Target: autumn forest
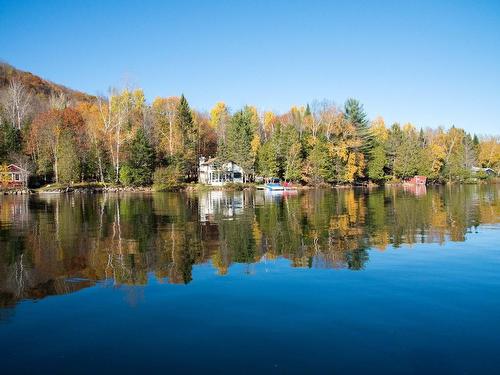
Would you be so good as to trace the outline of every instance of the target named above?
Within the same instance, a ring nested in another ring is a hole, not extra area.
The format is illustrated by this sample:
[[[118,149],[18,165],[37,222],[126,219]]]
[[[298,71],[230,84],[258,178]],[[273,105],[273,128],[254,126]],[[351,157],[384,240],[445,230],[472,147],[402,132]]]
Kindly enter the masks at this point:
[[[386,124],[381,116],[369,119],[361,103],[351,97],[342,106],[328,100],[315,100],[300,106],[292,106],[288,112],[280,114],[261,110],[249,105],[232,111],[224,102],[217,102],[207,114],[191,108],[186,96],[158,97],[148,104],[143,90],[136,88],[110,89],[107,95],[91,96],[68,89],[3,64],[0,69],[0,165],[14,163],[31,172],[30,184],[37,186],[52,183],[67,185],[80,182],[95,182],[133,186],[154,186],[160,190],[179,186],[183,183],[196,181],[199,156],[216,157],[219,162],[233,161],[244,169],[248,182],[258,176],[280,178],[287,181],[316,186],[329,184],[380,183],[403,180],[417,174],[427,176],[432,182],[467,181],[474,177],[487,178],[481,172],[473,175],[472,167],[491,168],[497,172],[500,165],[500,141],[498,137],[471,134],[457,127],[422,128],[415,124]]]

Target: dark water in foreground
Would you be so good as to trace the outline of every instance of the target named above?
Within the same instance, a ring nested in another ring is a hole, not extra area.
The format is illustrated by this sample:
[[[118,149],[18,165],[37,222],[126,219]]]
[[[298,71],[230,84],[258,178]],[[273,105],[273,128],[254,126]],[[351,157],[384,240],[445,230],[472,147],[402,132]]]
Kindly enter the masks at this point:
[[[432,188],[425,191],[406,191],[397,189],[312,191],[287,195],[245,192],[184,194],[0,197],[0,373],[80,374],[101,373],[218,373],[496,374],[500,373],[500,185]]]

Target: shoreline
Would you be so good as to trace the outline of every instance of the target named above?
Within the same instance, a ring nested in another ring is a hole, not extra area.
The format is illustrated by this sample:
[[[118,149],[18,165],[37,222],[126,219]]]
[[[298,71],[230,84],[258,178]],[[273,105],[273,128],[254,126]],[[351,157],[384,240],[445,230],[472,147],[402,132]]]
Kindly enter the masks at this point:
[[[257,185],[253,183],[223,186],[214,186],[195,183],[190,184],[182,184],[165,189],[157,189],[153,186],[131,187],[111,185],[113,186],[104,186],[100,184],[77,184],[73,186],[55,186],[47,185],[43,187],[34,189],[33,188],[11,189],[0,190],[0,195],[34,195],[57,194],[90,194],[113,193],[147,193],[170,192],[186,192],[190,193],[208,191],[252,191],[257,190]],[[316,186],[308,185],[293,185],[294,190],[300,191],[320,189],[342,189],[361,188],[366,189],[390,187],[402,187],[411,185],[399,182],[386,182],[383,184],[377,184],[372,182],[361,184],[339,184],[335,185],[327,184],[321,184]],[[471,182],[459,182],[429,183],[425,185],[426,187],[456,185],[472,185],[495,184],[500,183],[500,179],[497,178],[489,180],[482,180]]]

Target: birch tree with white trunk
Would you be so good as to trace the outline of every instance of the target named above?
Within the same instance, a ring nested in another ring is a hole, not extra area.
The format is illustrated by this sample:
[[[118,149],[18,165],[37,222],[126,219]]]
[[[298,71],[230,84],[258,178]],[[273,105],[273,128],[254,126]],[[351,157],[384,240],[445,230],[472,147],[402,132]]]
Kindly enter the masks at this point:
[[[32,96],[24,84],[20,81],[16,79],[12,79],[2,97],[2,101],[7,117],[10,122],[16,129],[20,130],[30,114],[32,105]]]

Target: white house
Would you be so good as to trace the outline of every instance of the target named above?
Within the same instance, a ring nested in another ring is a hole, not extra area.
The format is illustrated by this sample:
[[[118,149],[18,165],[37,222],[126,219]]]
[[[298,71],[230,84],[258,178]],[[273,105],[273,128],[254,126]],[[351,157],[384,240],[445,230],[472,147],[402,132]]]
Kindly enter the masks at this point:
[[[206,159],[205,157],[201,157],[199,161],[198,180],[201,183],[217,186],[223,185],[227,183],[244,183],[244,173],[243,169],[232,161],[224,163],[218,163],[216,158],[212,158]]]
[[[474,165],[471,169],[472,173],[475,174],[481,172],[485,173],[486,175],[491,176],[493,177],[497,175],[496,171],[491,168],[486,168],[474,167]]]

